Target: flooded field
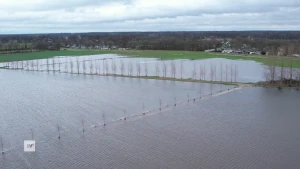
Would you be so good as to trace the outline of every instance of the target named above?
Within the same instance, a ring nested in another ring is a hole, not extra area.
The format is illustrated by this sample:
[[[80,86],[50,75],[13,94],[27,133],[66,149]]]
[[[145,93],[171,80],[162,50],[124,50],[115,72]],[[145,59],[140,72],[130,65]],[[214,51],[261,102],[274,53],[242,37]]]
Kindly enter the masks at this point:
[[[179,105],[195,98],[199,98],[214,93],[233,88],[235,86],[177,82],[128,78],[106,77],[98,76],[40,72],[31,72],[19,70],[0,70],[1,87],[0,102],[1,111],[0,120],[0,129],[4,144],[4,151],[12,151],[19,145],[21,140],[30,139],[32,134],[30,130],[33,130],[35,139],[42,142],[49,140],[56,140],[58,136],[76,138],[82,134],[83,127],[86,130],[106,124],[109,125],[114,122],[126,118],[130,118],[143,115],[143,112],[152,112],[159,111],[159,108],[164,109],[175,104]]]
[[[8,65],[11,68],[21,68],[25,70],[44,71],[58,71],[66,73],[106,74],[116,74],[148,76],[154,76],[184,78],[230,82],[256,82],[265,80],[265,69],[262,64],[254,61],[236,60],[231,60],[219,58],[199,60],[167,60],[163,61],[152,58],[128,58],[125,56],[110,54],[106,54],[102,55],[96,55],[76,57],[59,57],[52,59],[45,59],[29,61],[5,63],[0,63],[0,67]]]
[[[300,167],[300,163],[298,159],[300,155],[300,116],[299,109],[300,93],[294,90],[282,90],[253,87],[235,90],[235,86],[143,79],[63,73],[58,72],[13,70],[0,69],[0,109],[0,135],[4,154],[0,154],[0,168],[171,168],[286,168],[291,169]],[[115,57],[116,63],[120,60],[132,62],[148,63],[150,72],[152,64],[155,74],[155,59],[118,58],[114,55],[98,55],[105,58]],[[36,140],[36,153],[24,153],[23,148],[23,141],[32,139]],[[190,68],[184,76],[189,76],[193,69],[194,61],[184,61],[186,70]],[[238,73],[239,79],[253,79],[258,76],[245,73],[241,74],[242,68]],[[243,68],[250,64],[242,66],[244,61],[235,61]],[[211,62],[214,60],[203,60],[196,63]],[[222,60],[225,66],[226,60],[216,59],[216,63]],[[45,65],[40,64],[39,69],[45,69]],[[220,92],[229,91],[228,93],[219,95]],[[87,57],[78,57],[83,61]],[[180,65],[182,61],[173,61]]]

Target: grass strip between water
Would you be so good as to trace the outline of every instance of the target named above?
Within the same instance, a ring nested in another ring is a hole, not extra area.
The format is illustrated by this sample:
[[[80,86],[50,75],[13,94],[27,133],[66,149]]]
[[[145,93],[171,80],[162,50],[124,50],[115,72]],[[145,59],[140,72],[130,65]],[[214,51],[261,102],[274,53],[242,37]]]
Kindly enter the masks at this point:
[[[97,50],[75,49],[67,49],[69,50],[51,51],[44,51],[28,53],[1,54],[0,55],[0,62],[6,62],[19,61],[28,60],[41,59],[50,58],[58,56],[84,56],[88,55],[109,54],[114,54],[131,57],[146,58],[158,58],[163,60],[182,59],[189,59],[194,60],[198,59],[221,58],[235,60],[249,60],[259,62],[264,64],[268,64],[268,58],[264,56],[250,55],[234,55],[218,53],[211,53],[192,51],[175,51],[153,50]],[[292,67],[296,68],[300,68],[300,59],[294,58]],[[290,63],[289,59],[284,61],[284,67],[288,67]],[[279,58],[276,63],[276,66],[282,66]]]

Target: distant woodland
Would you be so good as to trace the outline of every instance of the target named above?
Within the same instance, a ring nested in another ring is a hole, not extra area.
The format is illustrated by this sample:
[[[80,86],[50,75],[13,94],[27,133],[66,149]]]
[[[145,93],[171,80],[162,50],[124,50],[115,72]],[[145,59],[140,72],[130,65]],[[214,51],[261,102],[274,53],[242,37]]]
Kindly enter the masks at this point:
[[[129,49],[152,50],[173,50],[196,51],[204,51],[210,49],[223,49],[248,50],[255,49],[256,51],[260,51],[264,54],[268,53],[271,55],[287,55],[300,54],[300,31],[231,31],[227,32],[133,32],[99,33],[70,33],[48,34],[29,34],[7,35],[0,35],[0,53],[10,53],[27,52],[43,50],[59,50],[63,48],[94,49]]]

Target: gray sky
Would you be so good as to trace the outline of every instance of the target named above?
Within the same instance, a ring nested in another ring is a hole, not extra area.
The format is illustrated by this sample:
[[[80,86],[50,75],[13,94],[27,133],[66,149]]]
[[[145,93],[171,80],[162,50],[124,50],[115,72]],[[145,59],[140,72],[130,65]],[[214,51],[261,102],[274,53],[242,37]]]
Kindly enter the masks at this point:
[[[12,0],[0,0],[0,34],[23,33],[49,33],[72,32],[103,32],[126,31],[204,31],[216,30],[220,31],[225,30],[300,30],[300,0],[109,0]]]

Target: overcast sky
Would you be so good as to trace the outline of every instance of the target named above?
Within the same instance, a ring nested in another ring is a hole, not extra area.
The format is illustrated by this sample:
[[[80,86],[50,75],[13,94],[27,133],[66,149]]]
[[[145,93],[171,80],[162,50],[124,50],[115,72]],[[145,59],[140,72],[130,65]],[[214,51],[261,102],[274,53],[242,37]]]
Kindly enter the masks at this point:
[[[49,33],[72,32],[99,32],[132,31],[204,31],[216,30],[220,31],[225,30],[300,30],[300,0],[0,0],[0,34],[29,33]]]

